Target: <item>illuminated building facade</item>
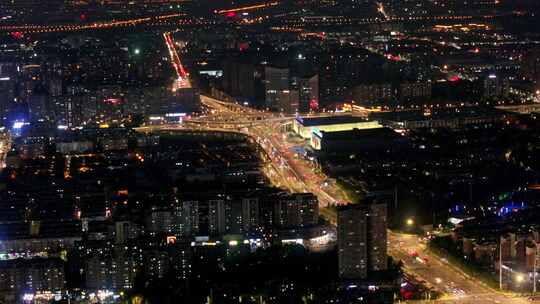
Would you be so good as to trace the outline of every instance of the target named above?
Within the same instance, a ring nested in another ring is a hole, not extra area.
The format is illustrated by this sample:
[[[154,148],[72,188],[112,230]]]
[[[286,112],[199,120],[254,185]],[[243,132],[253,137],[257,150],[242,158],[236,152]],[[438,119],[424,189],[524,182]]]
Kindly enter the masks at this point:
[[[305,139],[311,139],[313,132],[318,132],[322,131],[329,132],[342,131],[356,129],[370,129],[383,127],[376,121],[370,121],[362,118],[350,116],[318,117],[320,118],[307,118],[298,116],[293,122],[293,131]]]

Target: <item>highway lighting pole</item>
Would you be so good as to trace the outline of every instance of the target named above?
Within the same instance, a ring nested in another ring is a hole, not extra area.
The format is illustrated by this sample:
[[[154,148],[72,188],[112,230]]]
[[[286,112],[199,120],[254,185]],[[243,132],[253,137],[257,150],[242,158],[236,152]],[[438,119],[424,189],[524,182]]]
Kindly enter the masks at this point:
[[[502,287],[502,242],[500,238],[499,243],[499,288],[500,290],[504,289]]]
[[[534,259],[533,268],[533,293],[534,295],[537,291],[537,263],[538,247],[536,243],[536,242],[534,243],[535,247]]]

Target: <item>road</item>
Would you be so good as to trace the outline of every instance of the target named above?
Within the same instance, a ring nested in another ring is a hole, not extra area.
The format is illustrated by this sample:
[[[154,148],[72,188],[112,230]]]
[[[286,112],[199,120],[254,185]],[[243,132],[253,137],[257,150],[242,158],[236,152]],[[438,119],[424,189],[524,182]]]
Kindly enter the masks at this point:
[[[188,76],[189,76],[184,67],[181,61],[173,39],[171,32],[167,32],[163,34],[166,45],[169,51],[170,58],[177,77],[172,86],[172,91],[174,92],[180,89],[191,88],[191,84]]]
[[[134,27],[139,25],[152,26],[162,26],[197,25],[201,20],[186,17],[188,15],[184,13],[177,13],[173,14],[161,15],[141,18],[136,18],[121,20],[100,21],[82,24],[78,23],[54,24],[40,24],[0,25],[0,32],[42,33],[73,32],[87,30],[98,30],[116,28]]]
[[[473,303],[477,304],[498,303],[520,304],[531,303],[524,298],[511,297],[490,288],[465,274],[458,269],[425,250],[425,246],[417,236],[389,232],[389,255],[404,262],[404,268],[407,274],[446,294],[443,298],[427,303]],[[295,157],[294,153],[290,151],[292,144],[287,143],[280,129],[283,122],[276,121],[264,124],[248,128],[248,134],[254,137],[270,156],[271,164],[266,170],[271,181],[280,186],[295,192],[311,192],[317,195],[320,201],[321,213],[334,224],[336,223],[336,214],[331,209],[323,208],[347,198],[337,185],[333,184],[321,188],[322,173],[316,173],[308,162]],[[424,260],[420,261],[410,256],[410,252],[416,252]],[[223,108],[215,107],[221,111],[232,111]]]
[[[532,303],[523,298],[512,297],[501,293],[489,287],[460,271],[457,267],[453,266],[443,259],[425,250],[426,248],[425,244],[417,235],[412,235],[389,232],[388,236],[389,248],[389,255],[404,262],[404,268],[405,272],[412,275],[420,281],[425,281],[427,285],[446,293],[441,299],[427,303],[464,303],[485,304],[483,303],[517,304]],[[418,254],[418,258],[411,256],[413,252]]]
[[[274,113],[264,112],[239,105],[222,102],[206,96],[201,96],[201,103],[212,110],[214,115],[224,115],[231,119],[239,121],[248,114],[256,114],[260,116],[263,123],[241,128],[243,133],[250,135],[264,150],[269,159],[269,163],[263,170],[274,184],[294,192],[311,192],[319,197],[321,214],[328,219],[331,223],[336,224],[336,214],[332,209],[324,208],[342,201],[347,201],[349,197],[334,183],[325,183],[328,179],[323,173],[317,172],[311,163],[296,156],[291,150],[294,144],[288,143],[282,130],[283,124],[288,123],[291,119]],[[522,298],[513,298],[494,290],[463,273],[458,269],[425,250],[425,246],[417,236],[408,235],[389,232],[388,238],[389,244],[389,255],[404,262],[404,269],[408,275],[423,281],[428,285],[445,293],[443,298],[429,303],[473,303],[477,304],[490,303],[504,303],[514,304],[531,303]],[[179,70],[180,60],[175,50],[172,57],[180,77],[183,72]],[[410,252],[417,252],[421,259],[412,258]],[[166,39],[167,43],[174,49],[173,39]],[[213,121],[210,116],[208,122]]]

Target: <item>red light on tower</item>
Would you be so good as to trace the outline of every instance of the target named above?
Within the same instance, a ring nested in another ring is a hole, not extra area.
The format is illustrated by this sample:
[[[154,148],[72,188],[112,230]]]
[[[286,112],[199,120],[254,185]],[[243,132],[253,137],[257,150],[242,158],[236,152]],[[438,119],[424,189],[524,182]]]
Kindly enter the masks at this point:
[[[314,111],[318,110],[319,105],[317,99],[313,98],[314,99],[311,99],[310,104],[310,108],[313,112]]]
[[[247,42],[243,42],[239,44],[239,49],[240,51],[244,51],[248,49],[249,48],[249,44]]]
[[[460,77],[456,75],[454,75],[449,78],[450,82],[456,82],[460,80]]]
[[[226,13],[226,17],[230,18],[238,16],[237,15],[235,12],[231,11]]]
[[[110,98],[105,100],[108,104],[109,103],[113,105],[116,105],[120,103],[120,99],[114,98]]]
[[[12,31],[11,36],[16,39],[20,39],[24,38],[24,34],[23,33],[18,31],[19,32],[13,32]]]

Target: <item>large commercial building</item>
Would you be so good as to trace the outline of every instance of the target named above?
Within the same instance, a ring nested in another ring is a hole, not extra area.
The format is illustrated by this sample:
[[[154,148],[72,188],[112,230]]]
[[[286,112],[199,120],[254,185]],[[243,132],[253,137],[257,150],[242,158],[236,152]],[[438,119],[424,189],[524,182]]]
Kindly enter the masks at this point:
[[[344,279],[364,279],[368,276],[368,271],[379,271],[387,269],[387,211],[386,204],[374,203],[367,206],[361,205],[352,205],[340,207],[338,211],[338,252],[339,276]]]
[[[384,150],[401,141],[403,137],[389,128],[359,129],[355,129],[335,132],[328,132],[322,131],[313,133],[310,143],[312,149],[322,153],[355,152],[363,152],[380,150]]]
[[[359,129],[368,129],[381,128],[382,126],[376,121],[370,121],[363,118],[351,116],[318,117],[314,118],[302,117],[298,116],[293,122],[293,131],[305,139],[311,139],[313,132],[332,132]]]

